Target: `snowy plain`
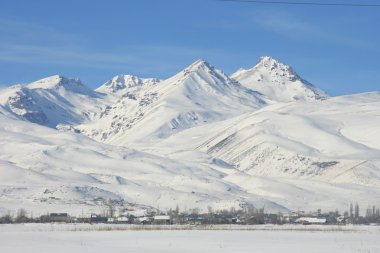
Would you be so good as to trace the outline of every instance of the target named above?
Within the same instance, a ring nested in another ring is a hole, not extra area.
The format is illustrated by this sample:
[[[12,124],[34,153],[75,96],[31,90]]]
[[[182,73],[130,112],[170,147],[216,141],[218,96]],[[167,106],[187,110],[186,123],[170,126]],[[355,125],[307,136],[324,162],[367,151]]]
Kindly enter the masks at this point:
[[[97,253],[112,252],[186,252],[190,253],[201,252],[232,252],[236,253],[245,252],[264,252],[268,253],[277,252],[287,253],[308,252],[343,252],[347,253],[356,252],[362,252],[371,253],[380,252],[380,228],[376,226],[353,226],[349,227],[317,226],[255,226],[250,230],[239,230],[238,228],[225,230],[200,230],[143,230],[139,231],[127,230],[95,231],[100,227],[87,225],[81,228],[93,229],[93,231],[72,230],[74,225],[69,226],[57,224],[30,224],[24,225],[0,225],[0,253],[15,253],[26,252],[30,253],[65,252]]]

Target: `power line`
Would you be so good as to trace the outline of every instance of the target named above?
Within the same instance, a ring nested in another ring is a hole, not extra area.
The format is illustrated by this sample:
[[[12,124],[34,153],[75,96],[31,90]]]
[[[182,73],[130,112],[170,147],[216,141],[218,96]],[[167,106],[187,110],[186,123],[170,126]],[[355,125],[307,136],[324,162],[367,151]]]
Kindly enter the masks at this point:
[[[237,2],[248,3],[267,4],[288,5],[298,5],[319,6],[324,6],[349,7],[380,7],[380,4],[370,4],[350,3],[328,3],[308,2],[304,2],[284,1],[278,1],[250,0],[218,0],[216,1],[227,2]]]

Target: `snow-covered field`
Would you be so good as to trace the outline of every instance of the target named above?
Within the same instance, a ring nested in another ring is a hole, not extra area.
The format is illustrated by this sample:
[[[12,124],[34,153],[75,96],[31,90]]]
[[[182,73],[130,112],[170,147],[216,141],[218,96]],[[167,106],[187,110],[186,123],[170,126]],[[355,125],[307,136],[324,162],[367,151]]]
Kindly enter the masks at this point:
[[[227,252],[264,252],[268,253],[275,252],[290,253],[303,252],[362,252],[369,253],[380,252],[380,228],[367,226],[334,228],[327,226],[311,226],[259,227],[254,230],[178,230],[140,231],[130,230],[120,231],[116,230],[108,231],[96,231],[97,226],[85,226],[95,231],[69,231],[74,226],[28,224],[30,225],[0,225],[0,253],[15,253],[26,252],[30,253],[61,252],[79,252],[83,253],[110,252]]]

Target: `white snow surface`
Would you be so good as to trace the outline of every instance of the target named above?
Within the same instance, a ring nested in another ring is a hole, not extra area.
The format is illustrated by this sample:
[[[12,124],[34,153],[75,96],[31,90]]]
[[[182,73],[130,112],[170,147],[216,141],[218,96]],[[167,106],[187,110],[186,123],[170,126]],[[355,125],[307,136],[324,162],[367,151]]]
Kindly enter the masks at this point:
[[[217,170],[218,166],[211,163],[207,164],[199,164],[187,162],[180,162],[170,159],[122,147],[111,146],[97,142],[79,134],[59,132],[49,128],[16,120],[8,119],[0,114],[0,212],[5,213],[9,210],[16,210],[22,206],[36,215],[64,210],[74,215],[87,214],[104,210],[106,202],[112,200],[118,208],[131,208],[138,209],[150,207],[159,207],[164,209],[180,207],[185,208],[199,208],[206,211],[208,206],[218,209],[238,208],[248,205],[253,205],[257,207],[264,205],[273,210],[286,209],[262,198],[246,192],[239,187],[223,179],[226,174]]]
[[[380,136],[377,127],[380,123],[380,93],[368,93],[355,95],[331,98],[321,101],[307,102],[277,103],[238,117],[204,126],[189,129],[145,149],[145,151],[162,155],[175,159],[188,160],[200,159],[201,154],[213,157],[225,163],[225,172],[230,174],[224,179],[238,185],[249,192],[254,193],[294,210],[315,208],[330,209],[334,206],[341,210],[346,210],[353,198],[364,206],[379,202],[380,178]]]
[[[64,252],[98,253],[109,252],[185,252],[189,253],[204,252],[233,252],[240,253],[253,252],[282,252],[286,253],[309,252],[353,253],[360,252],[369,252],[373,253],[380,252],[380,247],[378,241],[380,233],[378,227],[353,227],[348,232],[344,229],[320,227],[316,226],[299,228],[295,226],[284,228],[275,226],[256,230],[244,231],[244,227],[239,230],[196,230],[180,231],[176,230],[152,231],[96,231],[99,226],[92,226],[81,232],[82,225],[78,224],[78,228],[72,228],[73,230],[62,230],[62,225],[46,225],[31,224],[25,225],[0,226],[0,252],[13,253],[27,252],[31,253]]]
[[[126,207],[138,210],[151,207],[165,210],[179,206],[182,210],[196,207],[206,211],[208,206],[218,209],[239,208],[247,206],[262,207],[275,211],[324,209],[345,211],[351,202],[357,202],[363,207],[380,203],[380,93],[376,92],[335,97],[330,97],[298,76],[290,67],[269,57],[263,57],[253,69],[237,71],[232,78],[203,60],[198,60],[169,79],[142,78],[120,74],[93,91],[78,80],[55,75],[30,84],[14,86],[0,90],[0,209],[2,213],[24,207],[37,214],[49,211],[69,211],[75,214],[101,210],[110,198],[121,208]],[[247,82],[261,76],[260,82]]]

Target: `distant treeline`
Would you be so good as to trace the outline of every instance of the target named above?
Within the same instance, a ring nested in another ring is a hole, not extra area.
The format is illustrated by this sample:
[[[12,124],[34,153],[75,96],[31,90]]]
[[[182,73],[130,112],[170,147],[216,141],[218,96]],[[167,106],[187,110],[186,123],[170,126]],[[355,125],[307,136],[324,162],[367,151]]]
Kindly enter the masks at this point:
[[[19,209],[15,215],[7,214],[0,217],[0,223],[48,223],[52,222],[75,223],[112,223],[135,224],[197,224],[201,225],[214,224],[240,224],[244,225],[265,224],[368,224],[375,223],[380,224],[380,208],[373,206],[367,208],[364,216],[360,216],[360,208],[358,204],[350,204],[349,210],[342,213],[338,211],[323,212],[319,209],[314,212],[308,212],[300,211],[288,213],[273,213],[267,212],[262,208],[245,208],[237,210],[233,208],[226,210],[214,210],[209,206],[207,212],[202,212],[197,208],[184,211],[180,211],[178,207],[174,210],[162,211],[155,209],[147,210],[145,216],[136,216],[128,214],[128,210],[119,211],[123,215],[116,215],[115,208],[111,206],[101,214],[92,214],[87,217],[78,217],[72,216],[67,213],[50,213],[36,217],[29,213],[24,208]]]

